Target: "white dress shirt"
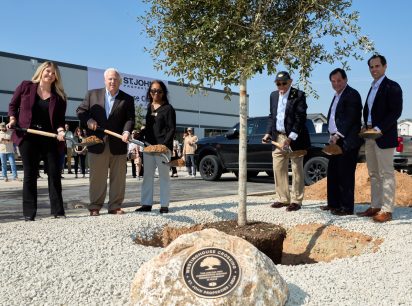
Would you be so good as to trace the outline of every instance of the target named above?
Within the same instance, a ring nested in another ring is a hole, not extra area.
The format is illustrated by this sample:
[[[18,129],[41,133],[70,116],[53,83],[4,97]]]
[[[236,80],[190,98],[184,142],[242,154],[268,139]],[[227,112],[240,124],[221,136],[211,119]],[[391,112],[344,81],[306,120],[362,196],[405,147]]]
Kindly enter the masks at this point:
[[[373,104],[378,90],[381,83],[385,77],[385,75],[384,74],[381,78],[376,81],[373,81],[371,85],[371,89],[368,97],[367,102],[369,110],[367,122],[368,126],[372,124],[372,119],[371,117]]]
[[[281,133],[285,133],[286,132],[284,123],[285,119],[285,114],[287,102],[291,87],[289,87],[288,91],[283,95],[279,94],[281,93],[279,91],[278,105],[276,119],[276,130]],[[293,140],[296,140],[298,136],[295,132],[291,132],[287,137]]]

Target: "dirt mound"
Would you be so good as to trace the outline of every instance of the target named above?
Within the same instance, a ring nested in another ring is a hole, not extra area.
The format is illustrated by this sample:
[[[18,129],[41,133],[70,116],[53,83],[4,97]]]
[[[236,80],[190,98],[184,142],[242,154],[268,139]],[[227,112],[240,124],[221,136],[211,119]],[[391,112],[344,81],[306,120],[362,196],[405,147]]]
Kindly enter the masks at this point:
[[[358,163],[355,175],[355,203],[370,203],[371,199],[370,188],[370,182],[368,173],[366,163]],[[395,199],[396,206],[412,207],[412,190],[410,186],[412,186],[412,178],[407,174],[395,171],[396,186]],[[325,178],[312,185],[305,188],[305,200],[327,200],[327,178]]]
[[[304,225],[298,225],[292,228],[287,231],[287,236],[283,244],[282,264],[287,265],[293,265],[314,263],[321,262],[329,262],[334,259],[357,256],[365,253],[376,252],[383,241],[382,239],[373,239],[372,237],[356,232],[352,232],[336,226],[328,226],[320,224],[306,224]]]

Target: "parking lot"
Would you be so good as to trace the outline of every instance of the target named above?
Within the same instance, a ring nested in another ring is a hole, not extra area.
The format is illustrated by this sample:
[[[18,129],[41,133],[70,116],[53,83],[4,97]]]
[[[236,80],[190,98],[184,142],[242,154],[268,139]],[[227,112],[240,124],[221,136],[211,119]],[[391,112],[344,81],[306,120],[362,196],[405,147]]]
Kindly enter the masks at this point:
[[[188,176],[182,167],[178,173],[179,177],[175,178],[171,178],[171,201],[170,208],[173,213],[173,202],[187,200],[193,200],[204,199],[213,197],[235,195],[238,193],[238,183],[234,174],[230,173],[225,173],[219,181],[210,182],[202,180],[199,176],[195,178]],[[88,198],[89,186],[88,175],[84,178],[75,178],[73,174],[64,173],[62,181],[63,189],[63,199],[66,205],[66,213],[69,217],[71,213],[82,211],[87,214],[86,204],[88,203]],[[22,182],[5,182],[1,180],[0,185],[1,196],[0,199],[0,222],[10,222],[17,221],[22,219]],[[126,192],[125,196],[124,207],[132,207],[138,205],[140,201],[140,190],[142,181],[132,177],[130,168],[129,166],[126,181]],[[41,174],[42,178],[38,179],[38,215],[36,219],[50,216],[50,209],[47,186],[47,175]],[[269,177],[262,172],[260,175],[248,182],[247,187],[248,194],[259,193],[270,193],[274,191],[273,177]],[[155,208],[159,200],[159,186],[155,178],[155,196],[154,194]],[[22,178],[22,171],[18,171],[19,177]]]

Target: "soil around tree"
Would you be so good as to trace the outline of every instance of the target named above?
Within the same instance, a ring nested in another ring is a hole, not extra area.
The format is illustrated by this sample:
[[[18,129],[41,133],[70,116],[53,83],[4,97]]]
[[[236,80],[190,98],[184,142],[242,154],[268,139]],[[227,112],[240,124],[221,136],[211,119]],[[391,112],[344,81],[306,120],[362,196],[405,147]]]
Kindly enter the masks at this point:
[[[276,264],[280,264],[281,262],[283,246],[283,242],[286,236],[286,230],[280,226],[274,224],[262,222],[248,222],[245,226],[239,227],[236,220],[230,220],[196,225],[188,227],[175,227],[165,226],[162,231],[155,234],[153,238],[149,240],[145,240],[139,237],[136,238],[135,242],[146,246],[166,247],[174,240],[183,234],[191,233],[196,231],[200,231],[204,229],[213,228],[230,235],[239,237],[247,241],[252,244],[258,249],[265,254]]]
[[[238,226],[236,220],[230,221],[222,221],[203,224],[199,224],[188,227],[176,227],[166,226],[160,231],[155,234],[152,239],[147,240],[137,237],[134,242],[147,246],[165,247],[181,235],[198,231],[208,228],[214,228],[227,234],[236,236],[245,239],[269,257],[276,264],[292,265],[309,264],[320,262],[329,262],[335,259],[357,256],[366,253],[376,252],[383,240],[359,233],[350,231],[333,225],[313,224],[307,224],[297,225],[287,230],[277,225],[263,222],[249,222],[246,226],[242,227]]]

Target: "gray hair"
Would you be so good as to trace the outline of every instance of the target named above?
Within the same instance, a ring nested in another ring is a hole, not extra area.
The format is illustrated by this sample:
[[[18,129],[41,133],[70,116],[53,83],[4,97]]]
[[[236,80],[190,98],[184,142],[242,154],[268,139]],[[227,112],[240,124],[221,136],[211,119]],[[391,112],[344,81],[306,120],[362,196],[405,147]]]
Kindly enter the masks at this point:
[[[120,80],[122,79],[120,72],[115,68],[107,68],[104,72],[104,77],[105,79],[108,73],[113,71],[114,72],[117,74]]]

